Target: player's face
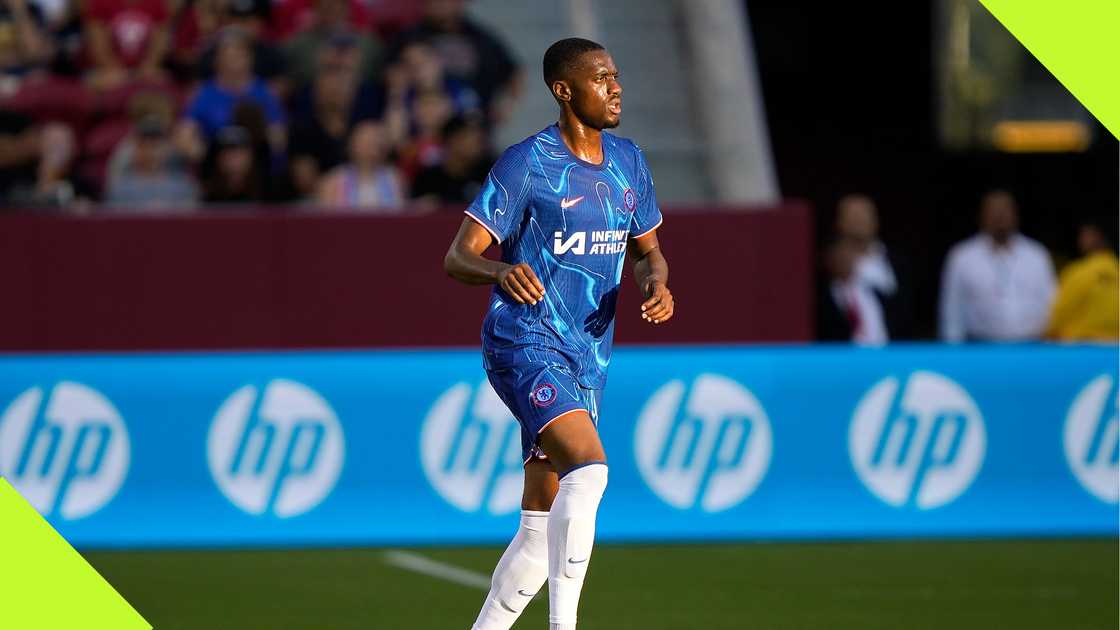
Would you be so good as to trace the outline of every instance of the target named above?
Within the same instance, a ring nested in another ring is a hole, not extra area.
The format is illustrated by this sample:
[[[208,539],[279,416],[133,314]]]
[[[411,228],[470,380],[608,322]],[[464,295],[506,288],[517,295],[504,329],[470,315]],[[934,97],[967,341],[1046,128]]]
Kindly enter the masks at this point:
[[[620,123],[622,88],[618,80],[619,72],[608,52],[604,50],[596,50],[584,54],[578,67],[572,71],[570,87],[572,92],[571,106],[574,112],[584,124],[599,130],[617,127]]]

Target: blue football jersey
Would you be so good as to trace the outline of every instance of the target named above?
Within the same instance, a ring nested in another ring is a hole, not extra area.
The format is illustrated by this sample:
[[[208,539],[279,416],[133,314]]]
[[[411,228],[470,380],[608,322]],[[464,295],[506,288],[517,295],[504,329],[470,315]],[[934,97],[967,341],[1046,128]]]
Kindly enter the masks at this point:
[[[581,386],[598,389],[604,386],[611,353],[616,302],[629,240],[658,228],[662,220],[648,167],[639,148],[629,140],[602,133],[603,161],[593,165],[574,156],[564,143],[555,124],[507,149],[492,169],[480,193],[466,211],[501,243],[504,263],[528,263],[545,287],[545,297],[536,305],[520,304],[496,285],[481,329],[485,366],[491,370],[537,362],[571,368]]]

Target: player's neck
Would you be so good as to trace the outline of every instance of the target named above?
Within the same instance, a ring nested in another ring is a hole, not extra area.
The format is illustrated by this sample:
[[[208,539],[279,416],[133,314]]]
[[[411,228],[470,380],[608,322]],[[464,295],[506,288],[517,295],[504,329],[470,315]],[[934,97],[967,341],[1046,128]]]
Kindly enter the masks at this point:
[[[604,160],[601,135],[601,131],[588,126],[583,123],[573,114],[569,111],[563,111],[558,121],[559,135],[571,153],[581,160],[593,164],[599,164]]]

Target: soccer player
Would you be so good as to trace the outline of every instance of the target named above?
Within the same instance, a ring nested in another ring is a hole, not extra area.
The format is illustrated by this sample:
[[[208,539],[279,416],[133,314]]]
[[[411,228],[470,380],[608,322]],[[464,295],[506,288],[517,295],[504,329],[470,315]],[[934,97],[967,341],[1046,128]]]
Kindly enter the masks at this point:
[[[493,573],[492,585],[473,630],[508,630],[547,578],[551,630],[575,630],[578,601],[593,545],[596,513],[607,482],[606,456],[597,432],[599,403],[611,354],[616,297],[627,256],[644,299],[639,315],[650,324],[659,325],[673,317],[673,298],[667,287],[668,267],[655,233],[662,220],[646,161],[635,143],[604,132],[620,123],[622,90],[614,60],[599,43],[572,37],[554,43],[543,56],[543,78],[561,110],[558,122],[506,150],[497,162],[467,214],[444,260],[448,274],[466,284],[495,284],[482,328],[483,362],[491,385],[521,424],[525,475],[520,528]],[[501,262],[481,256],[493,242],[502,244]]]

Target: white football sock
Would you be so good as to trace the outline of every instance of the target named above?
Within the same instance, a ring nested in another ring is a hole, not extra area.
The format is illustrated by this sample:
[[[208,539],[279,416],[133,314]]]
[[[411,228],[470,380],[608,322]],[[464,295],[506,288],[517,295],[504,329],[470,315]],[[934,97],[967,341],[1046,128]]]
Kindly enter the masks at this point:
[[[548,576],[548,540],[547,533],[549,512],[522,510],[519,530],[501,558],[493,574],[491,588],[472,630],[509,630],[532,598],[541,588]]]
[[[605,463],[596,462],[572,469],[560,479],[559,488],[550,513],[548,529],[548,573],[550,604],[550,630],[575,630],[579,598],[594,542],[596,512],[607,483],[608,469]]]

